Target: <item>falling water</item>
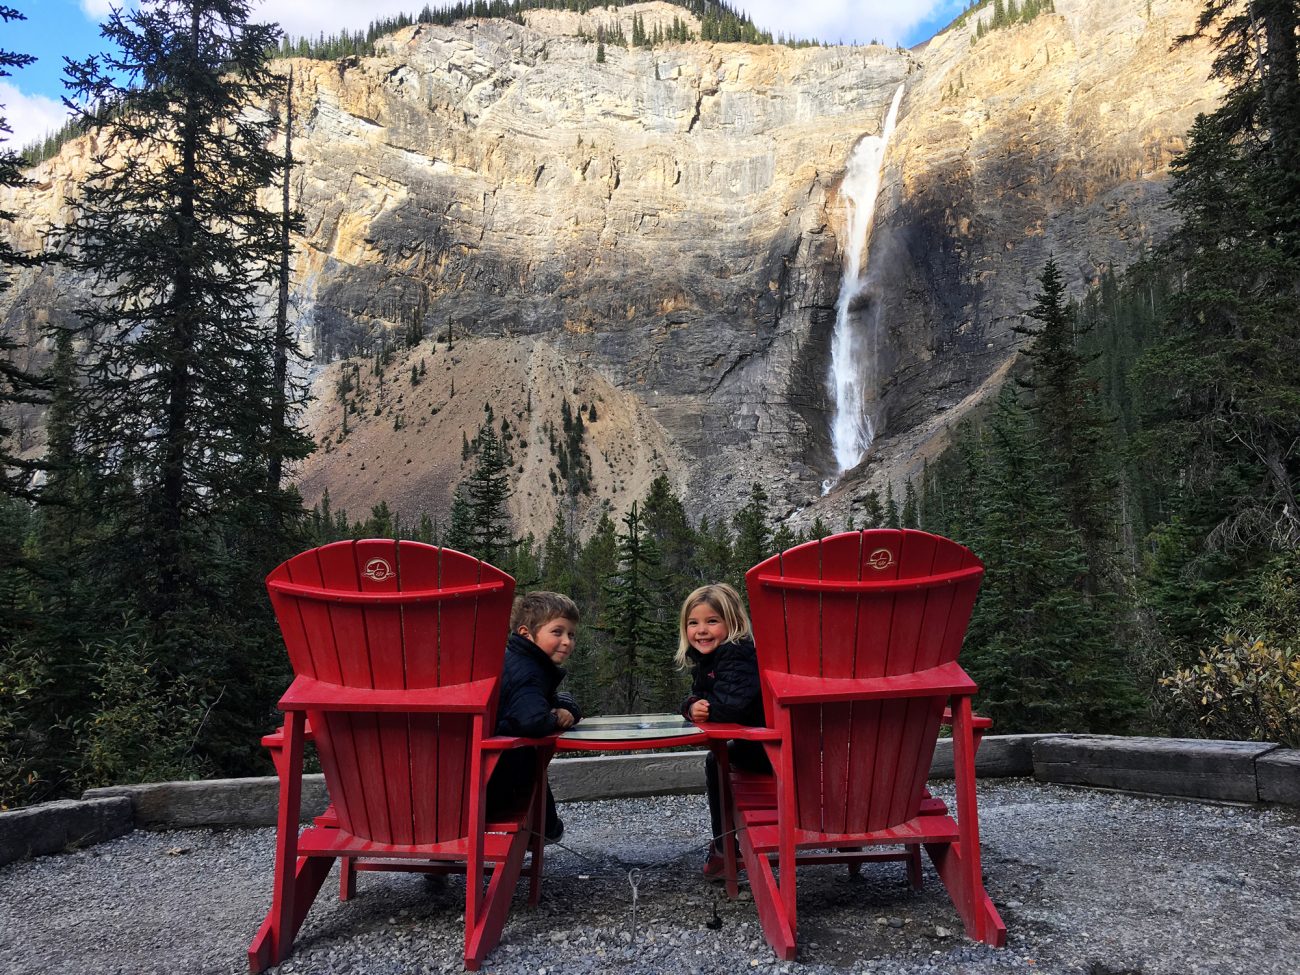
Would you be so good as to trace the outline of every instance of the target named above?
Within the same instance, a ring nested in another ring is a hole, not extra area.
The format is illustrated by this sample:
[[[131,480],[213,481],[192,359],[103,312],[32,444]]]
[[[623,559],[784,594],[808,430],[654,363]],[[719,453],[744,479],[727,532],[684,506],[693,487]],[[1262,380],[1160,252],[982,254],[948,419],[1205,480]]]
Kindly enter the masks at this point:
[[[865,137],[858,142],[848,160],[841,191],[847,202],[847,245],[844,250],[845,266],[837,302],[837,315],[832,339],[829,383],[836,406],[830,434],[837,465],[837,476],[824,484],[826,491],[847,471],[858,463],[874,439],[875,431],[865,407],[866,362],[850,311],[853,301],[864,289],[864,259],[870,237],[886,148],[893,131],[904,88],[900,84],[893,98],[880,135]]]

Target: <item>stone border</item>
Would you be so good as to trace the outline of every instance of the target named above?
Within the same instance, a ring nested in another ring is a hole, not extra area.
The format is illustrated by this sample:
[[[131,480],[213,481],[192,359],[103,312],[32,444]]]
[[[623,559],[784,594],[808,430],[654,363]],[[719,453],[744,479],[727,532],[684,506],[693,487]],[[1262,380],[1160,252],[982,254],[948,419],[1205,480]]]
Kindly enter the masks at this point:
[[[1161,796],[1245,803],[1280,802],[1300,804],[1300,751],[1282,749],[1278,744],[1190,739],[1171,739],[1113,736],[1060,735],[1043,737],[1032,745],[1034,777],[1041,782],[1096,787]]]
[[[1042,782],[1214,801],[1278,803],[1300,807],[1300,752],[1265,743],[1058,734],[985,736],[976,758],[980,777],[1032,776]],[[261,777],[131,785],[88,790],[81,801],[63,800],[0,813],[0,866],[27,856],[43,855],[107,840],[136,828],[159,829],[274,826],[279,792],[276,777]],[[577,755],[556,760],[549,777],[558,801],[571,801],[703,792],[703,751],[622,755]],[[303,820],[319,814],[328,803],[322,775],[304,776]],[[937,779],[952,778],[952,740],[940,738],[930,774]]]
[[[133,827],[132,802],[123,796],[85,800],[60,800],[0,813],[0,866],[26,857],[46,855],[95,844],[132,832]]]

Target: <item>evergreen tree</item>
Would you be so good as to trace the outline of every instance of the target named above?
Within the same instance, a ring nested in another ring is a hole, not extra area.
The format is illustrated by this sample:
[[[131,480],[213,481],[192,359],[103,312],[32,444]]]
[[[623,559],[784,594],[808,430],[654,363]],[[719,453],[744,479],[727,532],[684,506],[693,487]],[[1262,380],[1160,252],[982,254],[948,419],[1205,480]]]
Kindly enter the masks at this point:
[[[669,663],[676,638],[676,628],[657,611],[663,606],[663,577],[658,548],[643,530],[638,505],[635,501],[623,521],[624,530],[618,536],[618,572],[606,585],[606,609],[605,626],[610,635],[610,646],[604,683],[612,693],[611,704],[623,713],[668,710],[675,704],[679,689]]]
[[[1021,383],[1032,392],[1031,412],[1039,438],[1057,475],[1053,486],[1064,500],[1067,521],[1079,534],[1087,562],[1084,578],[1084,590],[1095,596],[1104,590],[1114,593],[1118,584],[1117,545],[1114,514],[1117,498],[1117,481],[1109,454],[1111,439],[1109,425],[1099,406],[1097,381],[1084,370],[1089,359],[1077,348],[1074,313],[1067,305],[1065,286],[1056,262],[1049,258],[1039,279],[1042,289],[1028,315],[1039,324],[1015,329],[1032,340],[1022,352],[1029,362],[1028,376]]]
[[[753,481],[748,502],[733,516],[732,523],[736,531],[732,557],[734,573],[730,580],[740,591],[744,589],[744,573],[772,554],[772,532],[769,525],[768,496],[758,482]]]
[[[11,411],[44,404],[47,385],[43,379],[17,360],[20,346],[6,335],[0,333],[0,496],[32,497],[32,476],[40,465],[22,456],[21,444],[13,443],[14,430],[7,425]],[[4,117],[0,115],[0,187],[13,188],[24,186],[29,182],[21,172],[27,161],[5,144],[11,131]],[[41,260],[41,256],[21,253],[4,237],[0,237],[0,294],[8,288],[11,268],[30,266]],[[32,56],[0,49],[0,78],[9,77],[12,69],[26,66],[37,60]],[[0,21],[24,20],[26,16],[11,8],[0,5]],[[0,210],[0,226],[12,222],[15,214]],[[0,558],[0,568],[9,560]]]
[[[1009,387],[1000,396],[988,429],[985,461],[977,488],[976,520],[957,538],[980,555],[987,570],[967,637],[963,662],[981,687],[980,707],[1006,730],[1116,731],[1124,729],[1136,708],[1136,698],[1119,665],[1109,619],[1077,586],[1087,561],[1077,534],[1065,517],[1060,497],[1053,488],[1057,472],[1037,440],[1032,421]]]
[[[696,533],[691,527],[682,502],[673,491],[666,475],[660,474],[652,483],[641,510],[643,524],[648,535],[655,543],[661,555],[667,591],[683,596],[695,586],[693,566],[697,543]]]
[[[475,467],[462,486],[469,516],[467,553],[499,566],[506,564],[511,555],[515,544],[512,538],[507,502],[512,493],[510,485],[508,462],[500,442],[491,426],[487,425],[481,429],[477,439],[478,447],[478,459]],[[453,506],[453,524],[456,513]]]
[[[85,129],[96,129],[101,151],[80,188],[66,235],[71,264],[97,282],[93,298],[79,311],[84,359],[73,408],[78,445],[92,478],[101,535],[81,569],[93,577],[106,634],[123,607],[136,609],[139,626],[121,634],[117,668],[151,667],[159,693],[182,695],[170,703],[186,714],[195,693],[211,706],[193,743],[194,759],[228,770],[251,768],[270,703],[283,686],[287,670],[258,579],[301,544],[289,515],[297,508],[296,492],[268,489],[275,354],[274,332],[262,318],[263,292],[273,284],[279,234],[277,215],[260,205],[258,193],[274,184],[283,164],[270,145],[276,119],[259,110],[279,90],[265,55],[279,33],[273,25],[250,25],[243,0],[156,0],[112,13],[101,28],[111,51],[67,65],[67,83]]]
[[[291,206],[290,188],[294,159],[292,150],[293,114],[292,97],[293,75],[292,68],[284,82],[284,147],[279,176],[281,183],[281,208],[278,216],[277,237],[278,262],[276,270],[277,300],[272,350],[273,358],[267,465],[268,469],[268,485],[272,493],[279,494],[285,462],[304,458],[313,446],[294,424],[303,406],[301,390],[296,397],[289,373],[290,361],[302,361],[301,351],[289,326],[289,296],[291,272],[292,234],[302,228],[301,214]]]
[[[892,489],[892,483],[887,483],[885,500],[883,510],[883,528],[898,529],[902,527],[900,513]]]
[[[698,544],[694,564],[695,585],[731,580],[737,576],[736,561],[733,551],[733,538],[725,519],[721,517],[711,524],[706,516],[701,520],[697,530]],[[743,575],[752,564],[738,573],[743,583]]]
[[[158,0],[133,12],[117,11],[102,26],[104,37],[119,50],[68,64],[68,87],[83,105],[83,125],[94,127],[119,160],[98,163],[86,177],[68,232],[76,266],[99,282],[94,303],[80,310],[88,352],[78,429],[87,451],[118,488],[106,499],[119,518],[118,552],[129,559],[140,587],[154,592],[153,614],[170,612],[200,589],[205,551],[221,533],[220,514],[264,505],[273,348],[271,334],[259,317],[258,287],[272,279],[277,238],[275,215],[259,206],[256,193],[273,182],[281,163],[267,147],[273,121],[250,109],[273,94],[265,53],[278,29],[247,23],[247,7],[239,0]]]
[[[918,496],[910,476],[905,483],[904,502],[901,514],[901,527],[911,529],[920,528],[919,503]]]

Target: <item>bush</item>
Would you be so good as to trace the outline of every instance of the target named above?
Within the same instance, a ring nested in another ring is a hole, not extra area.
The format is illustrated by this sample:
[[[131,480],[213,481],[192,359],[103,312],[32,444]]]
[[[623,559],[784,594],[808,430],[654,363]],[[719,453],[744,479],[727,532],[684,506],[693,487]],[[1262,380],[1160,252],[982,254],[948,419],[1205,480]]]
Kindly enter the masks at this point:
[[[39,716],[42,701],[51,683],[47,656],[21,641],[6,645],[0,643],[0,811],[40,799],[52,771],[44,767],[43,755],[46,751],[46,739]]]
[[[107,639],[94,648],[98,663],[93,694],[95,709],[85,727],[84,777],[88,784],[99,785],[198,778],[206,771],[203,762],[193,753],[206,711],[192,683],[184,677],[168,677],[143,638],[128,637],[123,639]]]
[[[1272,741],[1294,748],[1300,748],[1300,593],[1295,566],[1284,563],[1271,568],[1261,577],[1258,600],[1237,608],[1219,642],[1203,650],[1195,666],[1175,671],[1160,681],[1177,702],[1192,712],[1209,735],[1226,739]]]

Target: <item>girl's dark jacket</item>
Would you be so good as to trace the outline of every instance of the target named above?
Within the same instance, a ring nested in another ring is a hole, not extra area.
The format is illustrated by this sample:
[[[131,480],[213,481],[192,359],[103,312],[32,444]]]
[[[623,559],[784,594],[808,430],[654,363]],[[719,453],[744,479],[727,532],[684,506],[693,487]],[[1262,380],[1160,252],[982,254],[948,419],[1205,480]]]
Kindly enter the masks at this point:
[[[691,694],[682,703],[680,711],[689,720],[689,709],[697,700],[707,700],[710,706],[709,721],[735,723],[751,726],[764,726],[765,722],[759,673],[754,643],[749,638],[720,644],[711,654],[703,655],[692,647],[687,649],[687,658],[694,667]]]
[[[510,634],[507,645],[501,681],[495,733],[499,735],[541,737],[556,732],[558,718],[551,712],[555,707],[563,708],[573,713],[576,723],[582,718],[580,708],[572,696],[557,691],[567,672],[551,661],[534,642],[518,634]]]

